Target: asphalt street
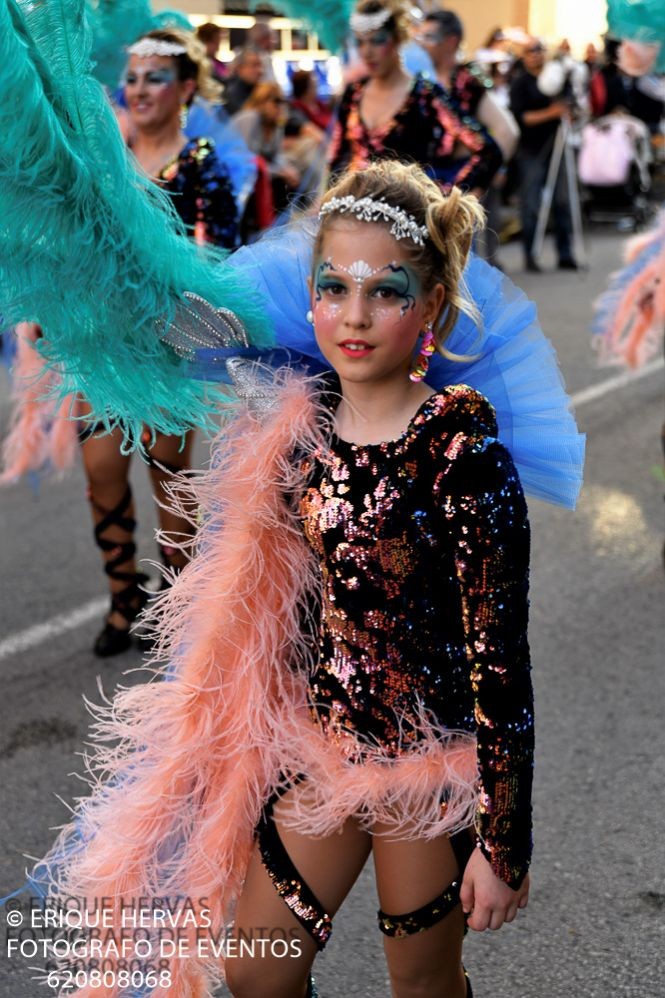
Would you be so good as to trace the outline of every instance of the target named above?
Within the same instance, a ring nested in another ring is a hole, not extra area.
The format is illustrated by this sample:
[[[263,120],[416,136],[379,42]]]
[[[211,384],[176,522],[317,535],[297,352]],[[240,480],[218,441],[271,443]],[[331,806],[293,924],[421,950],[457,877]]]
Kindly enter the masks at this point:
[[[590,304],[619,263],[623,238],[601,230],[590,239],[591,268],[585,273],[556,272],[551,259],[543,275],[523,275],[517,246],[503,248],[505,270],[538,302],[542,324],[555,345],[571,394],[599,384],[599,396],[578,406],[579,424],[589,437],[584,493],[574,514],[533,500],[530,504],[533,539],[531,639],[537,707],[537,748],[535,794],[535,848],[530,905],[514,924],[497,933],[469,934],[464,955],[477,998],[663,998],[665,994],[665,836],[663,826],[665,671],[663,667],[663,483],[660,429],[663,418],[663,369],[604,393],[601,385],[618,372],[597,367],[589,343]],[[41,484],[21,483],[0,492],[1,598],[0,611],[0,895],[22,884],[29,858],[43,855],[68,813],[64,803],[85,789],[75,776],[89,720],[82,697],[99,700],[98,680],[109,694],[117,683],[137,682],[138,652],[102,664],[89,650],[102,616],[76,621],[73,612],[106,592],[89,522],[82,472],[78,467],[68,478]],[[376,920],[372,870],[368,867],[338,916],[330,945],[315,967],[322,998],[387,998],[389,991]],[[6,958],[0,955],[0,998],[31,998],[51,992],[33,981],[32,961]],[[155,557],[147,471],[136,461],[133,474],[140,515],[140,554]],[[2,374],[0,417],[7,422],[7,380]],[[51,627],[30,630],[47,620]]]

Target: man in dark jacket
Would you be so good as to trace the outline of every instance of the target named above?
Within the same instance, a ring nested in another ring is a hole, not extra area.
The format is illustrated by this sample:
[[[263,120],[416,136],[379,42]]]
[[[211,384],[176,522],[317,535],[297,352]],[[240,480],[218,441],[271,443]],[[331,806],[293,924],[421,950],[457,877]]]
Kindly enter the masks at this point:
[[[533,256],[533,245],[541,202],[557,131],[564,117],[568,116],[568,103],[561,97],[551,98],[538,89],[538,77],[545,65],[545,48],[537,39],[531,39],[526,45],[523,55],[523,72],[513,81],[510,91],[510,106],[520,128],[521,135],[516,156],[519,172],[521,217],[526,269],[537,273],[541,269]],[[572,254],[572,222],[567,184],[562,162],[557,177],[553,197],[552,212],[560,269],[578,269]]]

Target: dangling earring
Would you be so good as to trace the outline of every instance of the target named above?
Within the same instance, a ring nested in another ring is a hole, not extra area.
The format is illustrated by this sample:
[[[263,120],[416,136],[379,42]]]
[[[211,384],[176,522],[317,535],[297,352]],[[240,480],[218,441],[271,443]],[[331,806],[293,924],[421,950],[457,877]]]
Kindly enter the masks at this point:
[[[180,125],[183,130],[187,126],[188,114],[189,109],[187,104],[185,103],[181,105],[180,114]]]
[[[427,374],[431,356],[436,351],[436,346],[432,323],[428,323],[424,332],[422,344],[419,352],[415,360],[409,376],[412,382],[419,382],[423,381]]]
[[[313,312],[310,308],[306,314],[306,319],[308,323],[312,325],[314,324],[314,319]]]

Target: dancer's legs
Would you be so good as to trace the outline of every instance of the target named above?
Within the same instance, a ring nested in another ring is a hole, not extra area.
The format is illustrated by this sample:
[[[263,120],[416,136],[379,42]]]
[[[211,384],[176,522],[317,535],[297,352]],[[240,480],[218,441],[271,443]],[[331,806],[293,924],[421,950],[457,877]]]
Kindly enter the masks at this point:
[[[195,531],[192,525],[172,510],[167,488],[175,473],[188,470],[191,466],[191,454],[195,433],[189,432],[185,438],[184,446],[181,447],[181,438],[158,433],[155,442],[149,449],[150,470],[153,492],[158,505],[158,515],[161,529],[177,542],[191,537]],[[187,557],[173,545],[161,544],[162,558],[166,566],[178,570],[185,566]]]
[[[464,931],[464,917],[455,888],[445,897],[447,889],[454,883],[459,883],[461,872],[450,839],[444,836],[433,840],[395,840],[384,834],[390,830],[388,825],[377,825],[374,829],[372,844],[380,904],[383,914],[395,917],[388,920],[388,928],[393,931],[398,927],[396,936],[384,935],[384,947],[391,979],[393,998],[466,998],[467,986],[462,965],[462,946]],[[402,921],[401,916],[410,914],[414,917]]]
[[[95,434],[94,427],[83,431],[81,448],[95,530],[95,539],[102,551],[112,599],[111,609],[104,628],[95,641],[94,650],[98,655],[106,656],[125,651],[130,645],[129,628],[145,602],[145,596],[138,587],[148,580],[146,576],[136,571],[134,536],[135,525],[134,508],[129,480],[130,456],[121,452],[122,434],[118,429],[109,434]],[[158,503],[160,526],[177,540],[192,535],[192,526],[165,506],[169,505],[166,487],[174,472],[189,468],[193,434],[188,434],[181,450],[179,438],[159,434],[150,450],[150,471],[154,494]],[[185,564],[186,557],[174,547],[162,546],[162,558],[169,567],[178,570]],[[87,405],[82,400],[79,404],[79,415],[87,414]]]
[[[109,434],[95,435],[95,427],[87,427],[81,431],[81,447],[84,467],[88,482],[88,493],[93,517],[95,541],[101,550],[111,593],[111,607],[104,626],[94,642],[93,652],[102,658],[125,652],[131,645],[130,627],[145,603],[147,597],[141,587],[147,582],[147,576],[136,571],[134,534],[136,525],[129,476],[130,457],[121,452],[122,435],[119,430]]]
[[[127,586],[127,576],[135,575],[136,571],[134,556],[133,529],[127,529],[134,518],[134,507],[129,490],[130,457],[121,452],[122,433],[118,429],[110,434],[97,436],[93,435],[83,440],[81,450],[93,520],[96,529],[103,521],[109,522],[106,528],[96,534],[97,541],[108,541],[110,545],[101,551],[105,566],[116,563],[108,575],[109,587],[112,595],[121,593]],[[129,623],[120,611],[113,609],[109,615],[108,622],[118,629],[128,629]],[[109,521],[109,513],[118,510],[118,516]]]
[[[275,881],[281,876],[278,866],[273,879],[267,872],[258,845],[252,857],[236,916],[236,934],[243,939],[257,938],[296,940],[290,952],[300,951],[301,955],[280,958],[271,954],[269,945],[263,958],[257,953],[227,960],[227,981],[234,998],[297,998],[305,995],[309,970],[320,947],[277,891]],[[363,867],[370,852],[371,840],[369,834],[359,829],[356,820],[348,820],[339,832],[325,838],[316,839],[301,835],[285,826],[280,816],[288,802],[288,794],[274,807],[275,828],[292,864],[327,916],[332,917],[341,905]]]

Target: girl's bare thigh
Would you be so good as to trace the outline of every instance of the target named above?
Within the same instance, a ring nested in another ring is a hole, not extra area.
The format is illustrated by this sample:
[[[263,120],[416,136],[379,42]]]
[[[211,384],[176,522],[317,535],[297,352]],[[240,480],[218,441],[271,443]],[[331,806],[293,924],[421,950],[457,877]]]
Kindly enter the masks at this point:
[[[253,852],[243,890],[237,906],[235,925],[235,936],[244,940],[261,937],[268,939],[287,939],[291,955],[281,957],[282,945],[274,955],[268,942],[262,952],[257,946],[226,962],[227,984],[235,998],[294,998],[305,993],[308,974],[317,952],[317,945],[278,893],[264,866],[258,846]],[[290,858],[303,880],[315,895],[330,918],[336,913],[362,870],[371,849],[371,836],[359,828],[355,819],[349,819],[338,832],[324,838],[311,838],[289,829],[280,817],[288,803],[288,792],[275,806],[273,817],[281,840]]]

